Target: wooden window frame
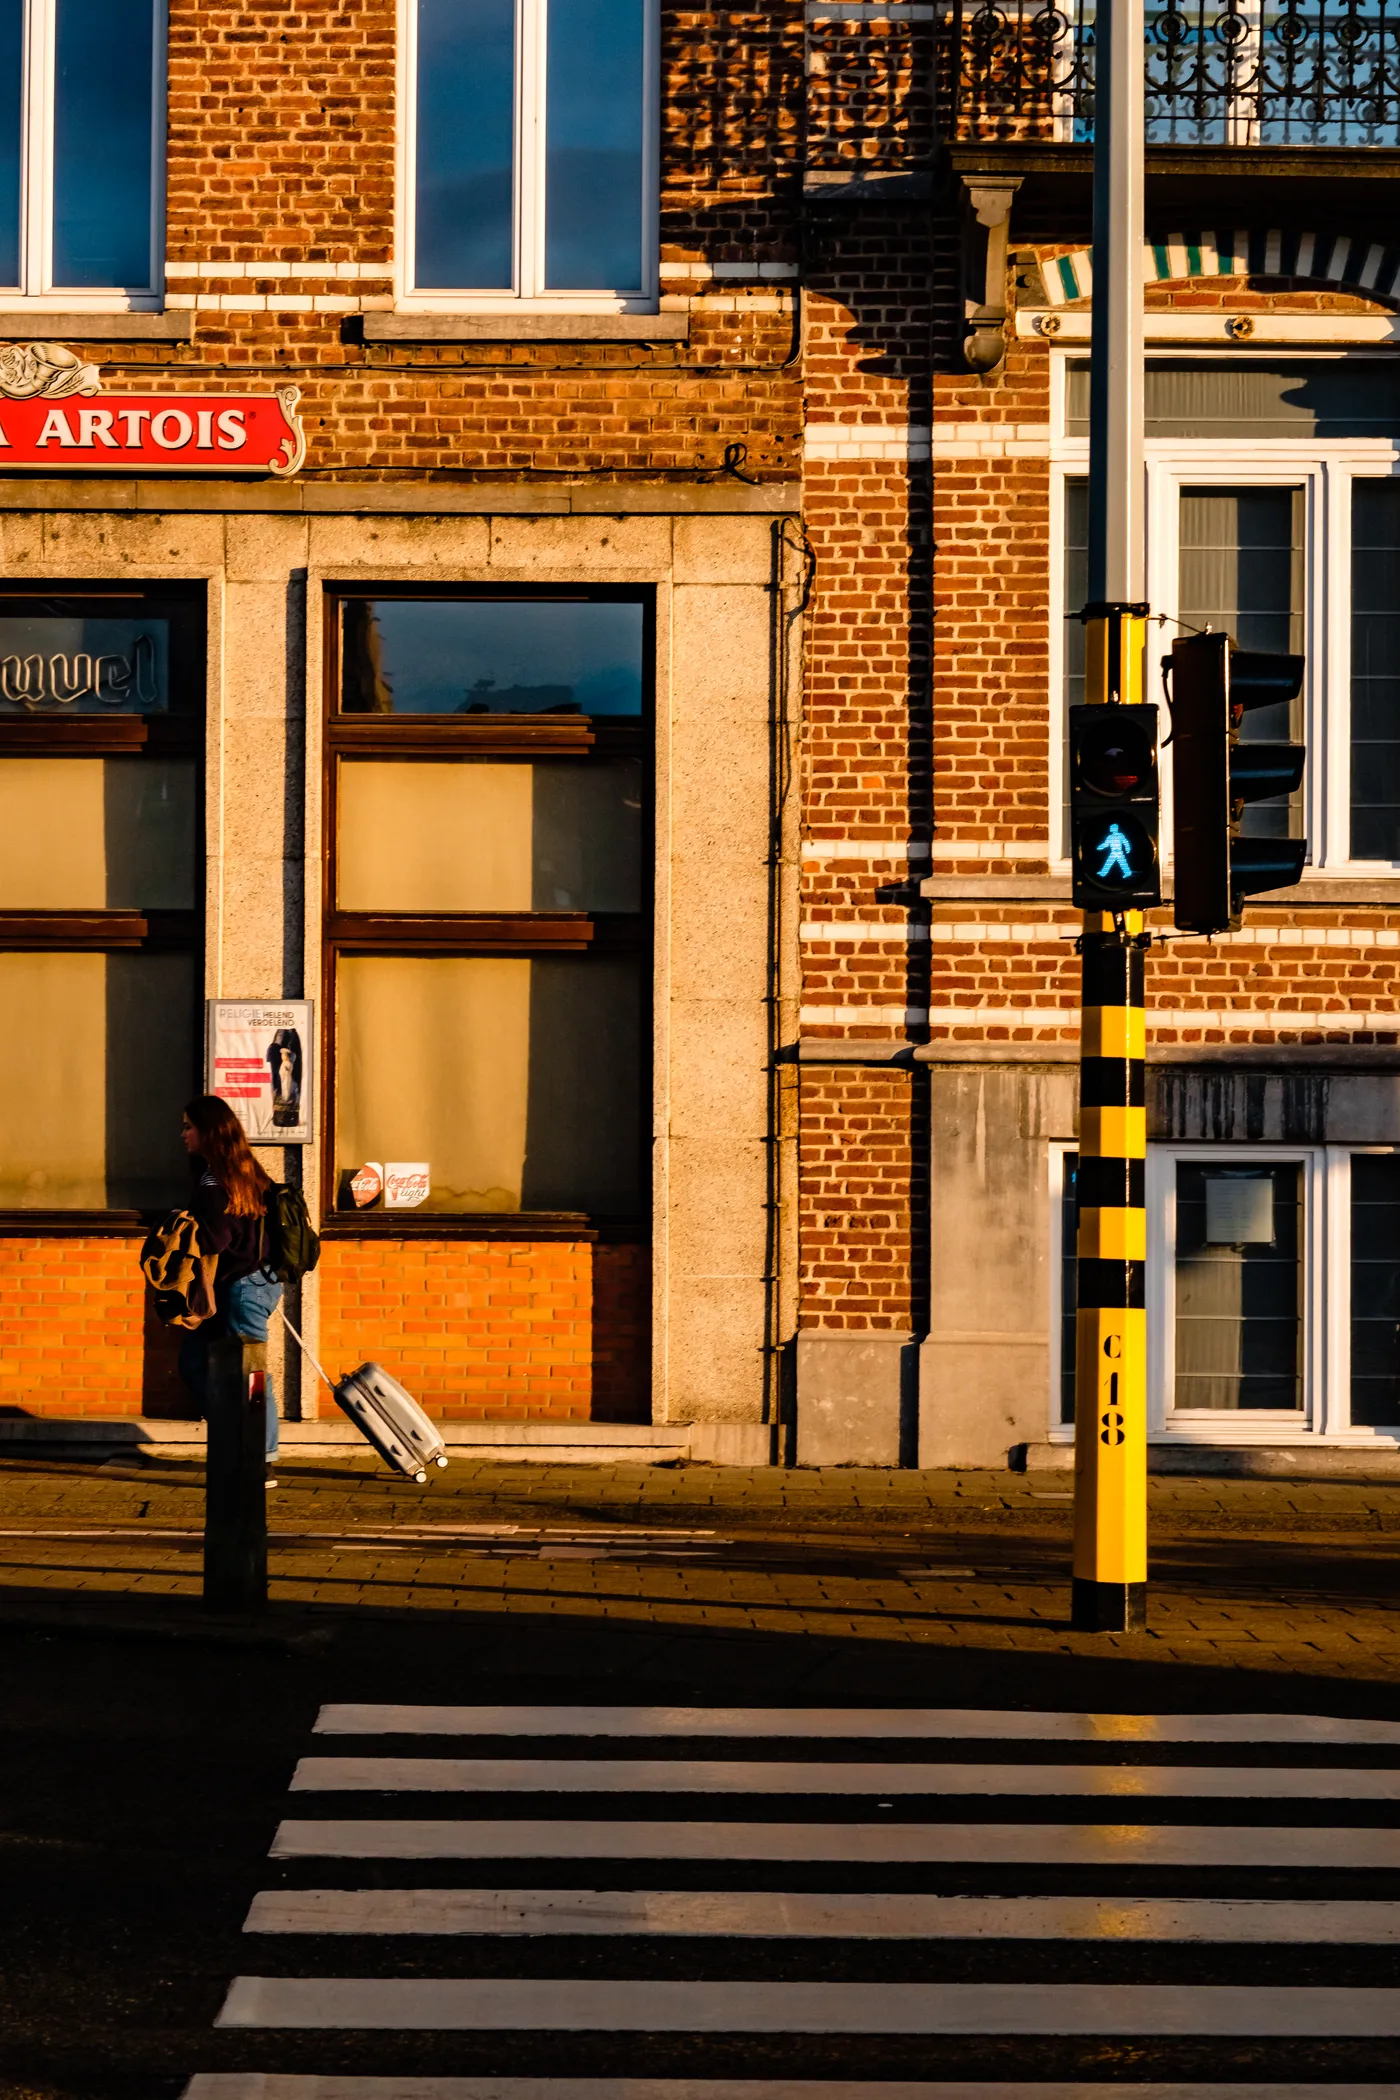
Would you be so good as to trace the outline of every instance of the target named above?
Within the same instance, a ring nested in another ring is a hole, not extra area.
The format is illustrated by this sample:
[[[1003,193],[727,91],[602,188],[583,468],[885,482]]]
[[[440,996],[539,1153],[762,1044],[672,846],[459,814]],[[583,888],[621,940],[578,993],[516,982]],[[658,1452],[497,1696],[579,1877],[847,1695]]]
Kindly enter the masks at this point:
[[[90,612],[110,601],[113,609],[150,599],[192,607],[188,620],[172,622],[171,686],[188,694],[190,706],[167,715],[0,716],[0,765],[8,757],[86,759],[112,757],[190,758],[195,764],[196,834],[192,853],[197,890],[205,863],[204,786],[207,620],[205,587],[162,580],[113,583],[73,580],[0,584],[0,613],[46,617],[82,608]],[[181,952],[192,956],[197,986],[203,982],[204,914],[202,901],[185,910],[0,910],[0,952]],[[0,1210],[0,1234],[79,1235],[112,1231],[140,1233],[152,1215],[133,1209]],[[200,1034],[198,1011],[192,1018],[197,1057]],[[196,1069],[189,1084],[200,1084]]]
[[[648,1076],[652,1021],[652,972],[644,966],[654,950],[654,592],[634,587],[589,588],[367,583],[327,582],[324,667],[321,1064],[320,1137],[324,1162],[320,1230],[331,1237],[557,1240],[647,1244],[651,1230],[646,1164],[649,1156],[651,1087],[642,1084],[638,1107],[644,1207],[637,1213],[352,1211],[337,1207],[335,1041],[340,955],[531,956],[567,953],[636,955],[641,963],[641,1071]],[[340,762],[368,757],[407,763],[463,759],[571,757],[581,760],[638,759],[642,772],[641,897],[637,913],[537,912],[451,912],[422,914],[340,911],[336,903]],[[637,604],[643,609],[642,706],[639,716],[525,715],[377,715],[340,713],[342,604],[349,599],[556,603],[565,600]]]

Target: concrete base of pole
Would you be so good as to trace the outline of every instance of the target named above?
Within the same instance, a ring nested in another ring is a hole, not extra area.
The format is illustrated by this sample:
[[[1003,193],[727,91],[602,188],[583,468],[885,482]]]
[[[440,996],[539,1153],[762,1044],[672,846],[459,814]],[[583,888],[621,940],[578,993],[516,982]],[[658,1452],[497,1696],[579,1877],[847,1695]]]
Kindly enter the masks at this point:
[[[1133,1632],[1146,1630],[1146,1583],[1121,1584],[1074,1578],[1072,1584],[1072,1626],[1074,1630],[1088,1632]]]

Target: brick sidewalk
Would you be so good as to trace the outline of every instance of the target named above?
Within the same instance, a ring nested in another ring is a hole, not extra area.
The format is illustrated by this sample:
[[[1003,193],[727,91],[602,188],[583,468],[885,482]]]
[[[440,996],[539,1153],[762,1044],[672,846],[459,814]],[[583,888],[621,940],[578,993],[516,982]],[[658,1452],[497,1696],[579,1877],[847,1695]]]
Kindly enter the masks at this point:
[[[486,1613],[850,1639],[1300,1674],[1381,1686],[1400,1681],[1400,1483],[1161,1478],[1151,1484],[1153,1563],[1149,1632],[1132,1636],[1078,1636],[1068,1629],[1069,1490],[1035,1475],[598,1466],[456,1465],[424,1489],[386,1477],[369,1460],[312,1465],[296,1460],[269,1504],[273,1601],[305,1610]],[[195,1466],[135,1462],[120,1470],[13,1460],[0,1465],[0,1529],[25,1535],[0,1538],[0,1608],[13,1617],[32,1606],[198,1597],[203,1477]],[[448,1541],[454,1526],[481,1527],[477,1538]],[[27,1535],[65,1530],[86,1534],[72,1539]]]

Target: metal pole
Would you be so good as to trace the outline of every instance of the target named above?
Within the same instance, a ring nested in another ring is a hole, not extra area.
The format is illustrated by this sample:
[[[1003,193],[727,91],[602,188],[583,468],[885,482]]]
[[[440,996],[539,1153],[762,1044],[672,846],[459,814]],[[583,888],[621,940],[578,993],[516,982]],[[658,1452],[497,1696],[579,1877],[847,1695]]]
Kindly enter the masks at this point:
[[[1082,1631],[1122,1631],[1146,1625],[1145,1053],[1143,914],[1085,913],[1082,938],[1081,1115],[1078,1182],[1075,1493],[1072,1623]],[[1082,612],[1086,630],[1086,703],[1140,704],[1146,634],[1143,427],[1144,162],[1144,0],[1099,0],[1097,14],[1090,432],[1089,601]]]
[[[205,1608],[216,1612],[255,1613],[265,1609],[267,1601],[267,1560],[265,1435],[266,1346],[227,1337],[211,1343],[207,1411],[206,1506],[203,1597]]]

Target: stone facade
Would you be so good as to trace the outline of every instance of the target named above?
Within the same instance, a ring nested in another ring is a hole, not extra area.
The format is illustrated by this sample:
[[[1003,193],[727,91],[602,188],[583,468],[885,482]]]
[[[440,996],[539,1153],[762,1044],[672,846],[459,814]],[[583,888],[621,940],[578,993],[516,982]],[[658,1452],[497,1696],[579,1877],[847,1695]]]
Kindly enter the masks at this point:
[[[295,12],[171,3],[163,292],[156,311],[61,313],[54,299],[0,313],[0,335],[79,343],[111,392],[300,388],[308,458],[290,481],[0,475],[0,555],[6,583],[197,582],[207,599],[204,980],[208,996],[327,998],[323,689],[327,587],[637,589],[655,611],[649,1230],[624,1241],[527,1229],[367,1232],[335,1212],[300,1314],[324,1357],[388,1356],[446,1419],[714,1423],[717,1456],[976,1465],[1061,1448],[1057,1177],[1074,1146],[1078,987],[1061,815],[1067,482],[1085,463],[1067,412],[1067,367],[1087,353],[1088,149],[934,112],[933,8],[658,9],[658,294],[653,302],[423,302],[407,288],[402,11],[386,0]],[[1294,1148],[1318,1176],[1339,1147],[1392,1145],[1400,886],[1394,872],[1315,867],[1301,886],[1250,907],[1239,935],[1153,949],[1148,996],[1159,1145]],[[1201,181],[1153,162],[1150,356],[1383,355],[1395,335],[1395,261],[1369,187],[1333,167],[1325,210],[1303,208],[1242,150]],[[0,1408],[31,1414],[176,1411],[183,1399],[132,1273],[135,1220],[22,1221],[0,1220],[0,1254],[23,1283],[0,1307]],[[1304,1436],[1336,1418],[1341,1356],[1311,1374]],[[1010,200],[1005,272],[986,274],[990,193]],[[330,1198],[321,1140],[294,1166],[317,1207]],[[1224,179],[1245,234],[1200,233]],[[974,306],[997,351],[971,370],[966,345]],[[288,1410],[315,1413],[315,1390],[282,1365]]]

